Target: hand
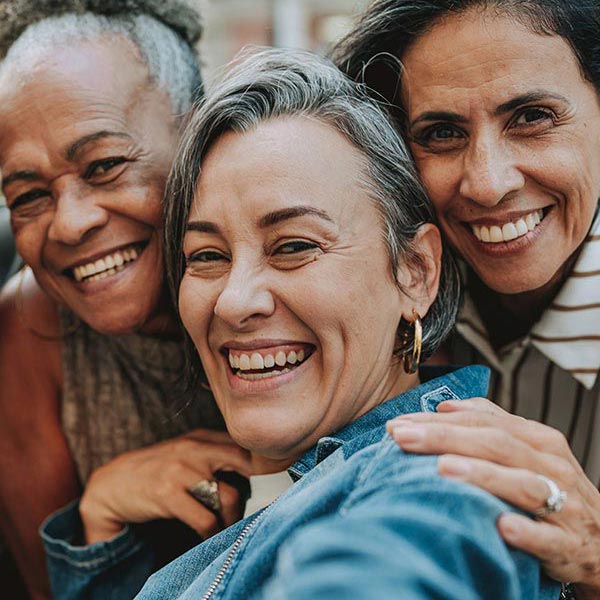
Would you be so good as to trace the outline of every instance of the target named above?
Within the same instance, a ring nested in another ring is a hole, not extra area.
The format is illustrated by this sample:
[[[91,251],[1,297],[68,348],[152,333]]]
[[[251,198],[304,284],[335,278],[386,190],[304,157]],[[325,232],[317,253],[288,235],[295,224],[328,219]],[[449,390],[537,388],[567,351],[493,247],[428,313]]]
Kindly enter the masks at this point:
[[[562,510],[538,520],[510,513],[502,515],[498,522],[499,532],[508,543],[538,557],[549,575],[557,580],[576,582],[577,597],[582,600],[600,599],[600,493],[588,479],[572,453],[565,437],[558,431],[540,423],[510,414],[482,397],[463,401],[450,401],[439,404],[436,413],[419,413],[404,415],[387,423],[387,430],[403,449],[410,452],[442,455],[437,463],[440,475],[457,479],[477,486],[531,514],[544,505],[549,493],[548,486],[536,474],[544,475],[552,480],[569,495]]]
[[[246,477],[251,476],[250,454],[236,445],[226,433],[197,429],[187,434],[149,447],[125,453],[94,471],[87,485],[80,503],[80,510],[87,544],[110,539],[123,529],[125,523],[140,523],[156,519],[176,518],[188,525],[203,537],[214,535],[219,529],[217,516],[187,493],[189,488],[202,479],[213,479],[216,471],[235,471]],[[237,489],[219,481],[219,494],[222,506],[221,517],[226,527],[240,519],[242,510]]]

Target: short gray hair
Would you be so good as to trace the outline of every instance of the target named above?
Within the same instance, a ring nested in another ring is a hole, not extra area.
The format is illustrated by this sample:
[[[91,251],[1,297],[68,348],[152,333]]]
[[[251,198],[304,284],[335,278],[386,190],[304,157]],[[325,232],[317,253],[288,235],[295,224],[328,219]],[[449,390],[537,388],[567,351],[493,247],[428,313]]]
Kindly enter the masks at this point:
[[[203,104],[194,111],[181,140],[166,189],[164,237],[167,274],[172,294],[176,301],[185,266],[183,258],[183,239],[203,160],[217,139],[228,131],[245,132],[255,128],[259,123],[282,116],[296,116],[312,118],[331,126],[341,133],[362,154],[364,161],[363,184],[382,216],[383,233],[394,275],[397,282],[397,265],[401,259],[414,268],[422,269],[423,261],[413,240],[420,226],[429,222],[435,223],[435,212],[419,180],[406,147],[384,110],[366,92],[363,87],[345,76],[329,61],[304,51],[272,49],[262,51],[240,60],[209,93]],[[444,248],[438,297],[424,319],[423,358],[429,357],[453,327],[459,301],[459,279],[456,265],[449,251]],[[188,359],[194,367],[194,355],[187,337]],[[409,345],[403,351],[412,351]]]
[[[33,3],[21,0],[8,0],[0,9],[0,54],[5,63],[26,61],[41,56],[52,47],[79,40],[96,40],[108,35],[122,36],[134,44],[147,67],[150,78],[157,87],[168,94],[174,115],[185,114],[202,92],[202,84],[197,56],[193,46],[202,33],[199,16],[184,3],[177,1],[164,2],[116,0],[61,0],[51,3],[47,1]],[[24,14],[24,8],[31,3],[31,12]]]

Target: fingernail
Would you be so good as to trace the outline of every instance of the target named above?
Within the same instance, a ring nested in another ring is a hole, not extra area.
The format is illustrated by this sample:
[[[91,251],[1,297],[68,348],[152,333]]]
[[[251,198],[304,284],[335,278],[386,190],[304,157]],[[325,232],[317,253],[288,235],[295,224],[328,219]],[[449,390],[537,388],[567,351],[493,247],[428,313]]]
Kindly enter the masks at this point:
[[[519,535],[519,525],[513,521],[510,514],[504,514],[499,517],[498,525],[502,535],[506,541],[514,543],[518,541]]]
[[[437,405],[436,412],[450,412],[459,408],[460,408],[460,402],[449,400],[444,401]]]
[[[441,475],[450,476],[462,477],[468,474],[471,469],[471,465],[468,460],[462,458],[443,456],[438,459],[438,470]]]
[[[410,419],[407,419],[403,417],[396,417],[392,420],[386,422],[386,429],[392,436],[394,431],[398,427],[402,427],[406,425],[411,423]]]
[[[423,441],[425,437],[425,428],[421,426],[410,423],[402,423],[395,425],[392,431],[392,436],[397,443],[404,444],[417,444]]]

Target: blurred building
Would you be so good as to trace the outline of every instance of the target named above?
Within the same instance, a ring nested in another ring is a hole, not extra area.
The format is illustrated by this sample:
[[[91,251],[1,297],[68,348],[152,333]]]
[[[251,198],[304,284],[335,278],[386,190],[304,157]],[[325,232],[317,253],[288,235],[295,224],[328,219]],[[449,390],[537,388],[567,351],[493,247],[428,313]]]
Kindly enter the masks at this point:
[[[205,26],[204,36],[200,46],[205,71],[209,76],[217,68],[230,60],[240,48],[250,44],[257,45],[270,45],[303,48],[323,53],[330,45],[351,28],[356,18],[368,4],[370,0],[195,0],[203,15]]]

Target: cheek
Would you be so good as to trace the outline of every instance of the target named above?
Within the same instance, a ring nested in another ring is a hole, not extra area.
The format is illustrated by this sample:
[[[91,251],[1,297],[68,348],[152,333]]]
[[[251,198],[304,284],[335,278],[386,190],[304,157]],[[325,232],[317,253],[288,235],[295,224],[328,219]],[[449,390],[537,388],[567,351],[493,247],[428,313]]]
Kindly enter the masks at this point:
[[[212,314],[213,306],[207,293],[209,286],[203,286],[203,282],[199,282],[184,276],[180,287],[178,299],[178,307],[182,322],[185,328],[194,341],[197,346],[201,341],[206,339],[209,320]]]
[[[39,222],[23,225],[13,224],[13,229],[16,249],[18,253],[27,264],[34,266],[41,263],[42,259],[42,251],[46,234],[47,226]]]
[[[443,216],[444,209],[448,206],[453,190],[458,186],[458,174],[452,166],[446,163],[435,156],[415,156],[415,163],[420,176],[430,198],[439,217]]]

